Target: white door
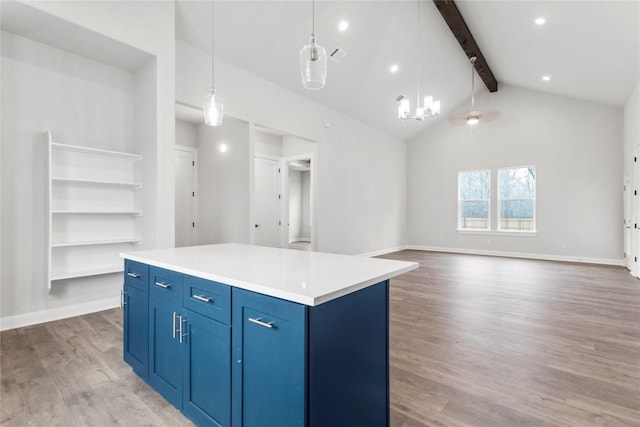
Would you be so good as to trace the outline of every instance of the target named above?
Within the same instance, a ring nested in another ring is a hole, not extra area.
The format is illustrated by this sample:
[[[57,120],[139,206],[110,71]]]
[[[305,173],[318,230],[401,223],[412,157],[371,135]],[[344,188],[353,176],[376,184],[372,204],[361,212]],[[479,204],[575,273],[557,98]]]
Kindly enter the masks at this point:
[[[624,262],[626,267],[631,270],[633,262],[631,245],[633,221],[633,186],[631,178],[631,172],[627,172],[624,177],[624,193],[623,197],[624,211],[624,251],[625,257]]]
[[[175,246],[177,247],[197,245],[196,225],[197,207],[196,197],[197,175],[196,162],[197,150],[189,147],[176,147],[175,166]]]
[[[259,157],[255,157],[255,213],[253,226],[255,230],[255,245],[264,246],[279,247],[279,161]]]
[[[640,172],[639,163],[634,160],[632,178],[633,186],[630,197],[632,201],[631,204],[632,208],[631,217],[631,248],[629,256],[628,255],[631,274],[636,277],[640,277],[640,263],[638,262],[640,241],[640,228],[636,227],[640,224],[640,197],[635,194],[640,188]],[[637,159],[640,154],[640,146],[636,145],[634,148],[634,159]]]

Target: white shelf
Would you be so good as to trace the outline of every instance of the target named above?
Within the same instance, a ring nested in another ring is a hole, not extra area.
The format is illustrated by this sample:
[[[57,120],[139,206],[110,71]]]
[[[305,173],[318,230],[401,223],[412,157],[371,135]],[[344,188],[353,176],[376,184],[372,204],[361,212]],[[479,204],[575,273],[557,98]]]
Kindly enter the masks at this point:
[[[140,216],[143,214],[139,211],[102,211],[72,210],[66,210],[62,211],[58,210],[59,211],[51,211],[52,214],[81,214],[98,215],[102,214],[111,215],[125,215]]]
[[[141,160],[142,156],[137,154],[122,152],[98,149],[81,146],[70,145],[58,143],[51,142],[51,149],[72,151],[93,154],[104,156],[129,159],[132,160]]]
[[[69,272],[61,274],[56,274],[51,276],[51,281],[56,281],[70,279],[85,277],[103,275],[107,274],[122,273],[124,270],[122,266],[114,266],[112,267],[107,267],[99,269],[85,270],[81,270],[73,272]]]
[[[57,243],[52,243],[51,248],[68,247],[85,246],[100,245],[123,244],[128,243],[137,244],[141,242],[141,239],[131,238],[129,239],[118,239],[106,240],[84,241],[71,242]]]
[[[69,178],[57,177],[51,177],[52,182],[67,183],[74,183],[94,185],[118,186],[136,188],[142,188],[142,184],[133,182],[121,182],[104,180],[82,179]]]
[[[142,183],[136,182],[141,172],[137,161],[142,160],[142,156],[137,154],[64,144],[54,142],[51,132],[47,132],[48,140],[48,198],[48,286],[50,291],[56,281],[123,272],[123,266],[117,262],[119,252],[124,248],[135,250],[141,239],[133,236],[139,235],[140,222],[135,217],[142,216],[138,203]]]

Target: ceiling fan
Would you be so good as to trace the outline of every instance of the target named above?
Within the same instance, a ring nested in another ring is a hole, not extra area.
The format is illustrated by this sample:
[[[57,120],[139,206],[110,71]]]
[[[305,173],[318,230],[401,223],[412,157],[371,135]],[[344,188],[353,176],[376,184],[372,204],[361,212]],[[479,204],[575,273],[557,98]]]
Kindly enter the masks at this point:
[[[448,119],[451,124],[456,125],[468,125],[473,126],[479,123],[486,123],[495,120],[500,114],[498,111],[485,109],[475,109],[475,79],[474,64],[477,58],[474,56],[470,58],[472,76],[471,77],[471,109],[454,114]]]

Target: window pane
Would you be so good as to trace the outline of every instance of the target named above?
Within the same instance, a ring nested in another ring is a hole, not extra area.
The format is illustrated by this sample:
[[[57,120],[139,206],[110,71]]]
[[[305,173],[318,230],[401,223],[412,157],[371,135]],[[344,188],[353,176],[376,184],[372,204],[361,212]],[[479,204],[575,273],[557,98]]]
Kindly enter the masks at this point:
[[[508,201],[501,201],[500,206],[500,229],[505,230],[513,230],[530,231],[534,230],[534,200],[510,200]]]
[[[459,200],[468,200],[489,199],[490,195],[490,184],[489,171],[484,170],[482,171],[467,171],[459,173]]]
[[[516,168],[500,169],[498,172],[499,194],[499,199],[533,199],[535,196],[535,168]]]
[[[489,201],[460,201],[460,229],[489,229]]]

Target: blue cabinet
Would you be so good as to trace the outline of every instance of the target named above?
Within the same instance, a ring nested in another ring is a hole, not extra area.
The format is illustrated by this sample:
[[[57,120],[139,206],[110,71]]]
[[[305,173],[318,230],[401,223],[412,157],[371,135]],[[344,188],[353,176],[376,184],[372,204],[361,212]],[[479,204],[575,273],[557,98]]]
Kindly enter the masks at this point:
[[[183,314],[187,334],[185,338],[186,346],[182,410],[197,426],[230,426],[231,422],[231,329],[230,325],[231,307],[231,290],[229,286],[184,274],[183,305],[185,309]]]
[[[148,272],[149,268],[147,265],[127,260],[125,264],[124,286],[122,296],[123,320],[123,358],[142,379],[148,380],[148,297]]]
[[[315,427],[338,426],[361,427],[389,427],[389,421],[388,280],[377,284],[317,306],[307,306],[235,288],[232,289],[233,362],[232,421],[234,427],[288,427],[300,426]]]
[[[233,427],[305,426],[306,393],[305,373],[306,347],[305,335],[306,313],[306,306],[259,294],[234,288],[233,293],[233,352],[234,356],[233,371]]]
[[[198,426],[227,427],[315,427],[338,426],[361,427],[389,427],[389,415],[388,280],[316,306],[308,306],[155,267],[126,261],[124,300],[124,358],[140,376]]]
[[[176,407],[181,407],[182,399],[182,370],[184,355],[184,320],[181,315],[182,307],[182,274],[154,267],[150,267],[149,327],[150,331],[149,344],[149,384]],[[176,299],[177,294],[180,298]]]
[[[184,380],[182,410],[197,426],[230,426],[231,412],[231,331],[231,327],[190,310],[185,310],[184,314],[186,322],[186,353],[184,367]]]

